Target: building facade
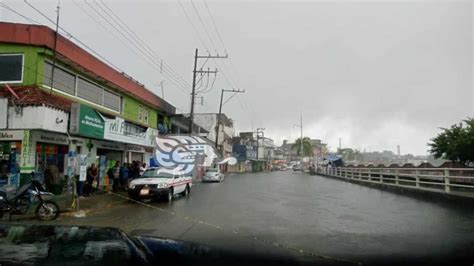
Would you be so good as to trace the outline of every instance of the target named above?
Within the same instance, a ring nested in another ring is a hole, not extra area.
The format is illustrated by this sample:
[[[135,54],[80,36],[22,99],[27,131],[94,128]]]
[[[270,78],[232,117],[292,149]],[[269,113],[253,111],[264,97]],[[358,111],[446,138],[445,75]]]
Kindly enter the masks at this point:
[[[274,153],[275,147],[274,142],[272,139],[265,137],[257,137],[256,133],[252,132],[241,132],[238,137],[233,137],[233,156],[237,158],[238,163],[236,167],[236,172],[252,171],[254,172],[263,171],[267,171],[271,170],[274,157]]]
[[[62,176],[73,175],[84,179],[86,167],[95,162],[99,167],[99,179],[104,182],[106,169],[117,162],[129,162],[133,161],[148,162],[153,155],[153,143],[159,129],[167,129],[171,127],[169,117],[175,114],[175,107],[149,91],[141,84],[98,59],[61,35],[56,36],[53,30],[44,26],[9,23],[0,23],[0,91],[0,153],[2,181],[17,185],[25,183],[34,171],[39,179],[46,168],[56,167]]]
[[[212,142],[216,143],[216,134],[218,129],[217,149],[221,151],[224,158],[232,155],[232,151],[233,139],[235,132],[234,128],[233,121],[224,114],[219,115],[215,113],[200,113],[198,114],[194,114],[194,123],[207,131],[207,138]]]

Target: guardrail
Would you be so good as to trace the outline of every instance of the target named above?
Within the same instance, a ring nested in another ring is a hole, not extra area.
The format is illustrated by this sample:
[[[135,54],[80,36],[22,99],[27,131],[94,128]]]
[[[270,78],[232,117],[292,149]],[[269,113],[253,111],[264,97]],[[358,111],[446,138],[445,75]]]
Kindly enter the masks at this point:
[[[317,173],[338,177],[350,180],[354,180],[371,183],[376,183],[394,186],[424,190],[437,190],[441,192],[448,193],[464,194],[467,196],[474,196],[474,168],[368,168],[334,167],[332,168],[326,168],[318,169]]]

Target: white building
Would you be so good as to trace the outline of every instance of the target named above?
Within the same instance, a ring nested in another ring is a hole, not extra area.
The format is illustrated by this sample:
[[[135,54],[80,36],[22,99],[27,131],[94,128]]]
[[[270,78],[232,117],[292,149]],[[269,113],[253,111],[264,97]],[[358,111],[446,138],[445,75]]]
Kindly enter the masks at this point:
[[[208,131],[208,139],[214,143],[216,142],[217,124],[219,124],[218,136],[217,144],[219,150],[223,151],[223,156],[226,157],[232,155],[232,139],[235,132],[233,124],[233,121],[224,114],[220,115],[219,123],[218,122],[218,113],[201,113],[199,114],[194,114],[194,123]]]

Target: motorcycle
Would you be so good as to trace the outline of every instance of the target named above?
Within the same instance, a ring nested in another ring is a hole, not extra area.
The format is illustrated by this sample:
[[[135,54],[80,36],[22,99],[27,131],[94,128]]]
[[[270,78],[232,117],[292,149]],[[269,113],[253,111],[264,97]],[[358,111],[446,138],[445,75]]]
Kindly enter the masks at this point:
[[[53,196],[55,195],[46,191],[38,180],[32,180],[21,187],[17,189],[6,186],[0,188],[0,220],[5,213],[10,213],[10,221],[13,215],[26,214],[30,206],[36,203],[38,203],[35,213],[35,215],[39,221],[50,221],[56,219],[59,215],[59,206],[54,201],[42,199],[45,196]]]

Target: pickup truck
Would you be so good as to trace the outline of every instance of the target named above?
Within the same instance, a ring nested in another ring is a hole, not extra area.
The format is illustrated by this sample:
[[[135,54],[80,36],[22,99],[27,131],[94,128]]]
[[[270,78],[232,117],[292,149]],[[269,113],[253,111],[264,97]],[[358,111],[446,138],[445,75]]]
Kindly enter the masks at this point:
[[[156,167],[158,168],[153,168],[147,169],[141,177],[133,180],[129,183],[128,193],[129,197],[135,200],[148,199],[164,199],[169,202],[171,202],[175,195],[179,195],[188,196],[190,193],[192,185],[192,177],[184,175],[182,172],[171,169]]]

